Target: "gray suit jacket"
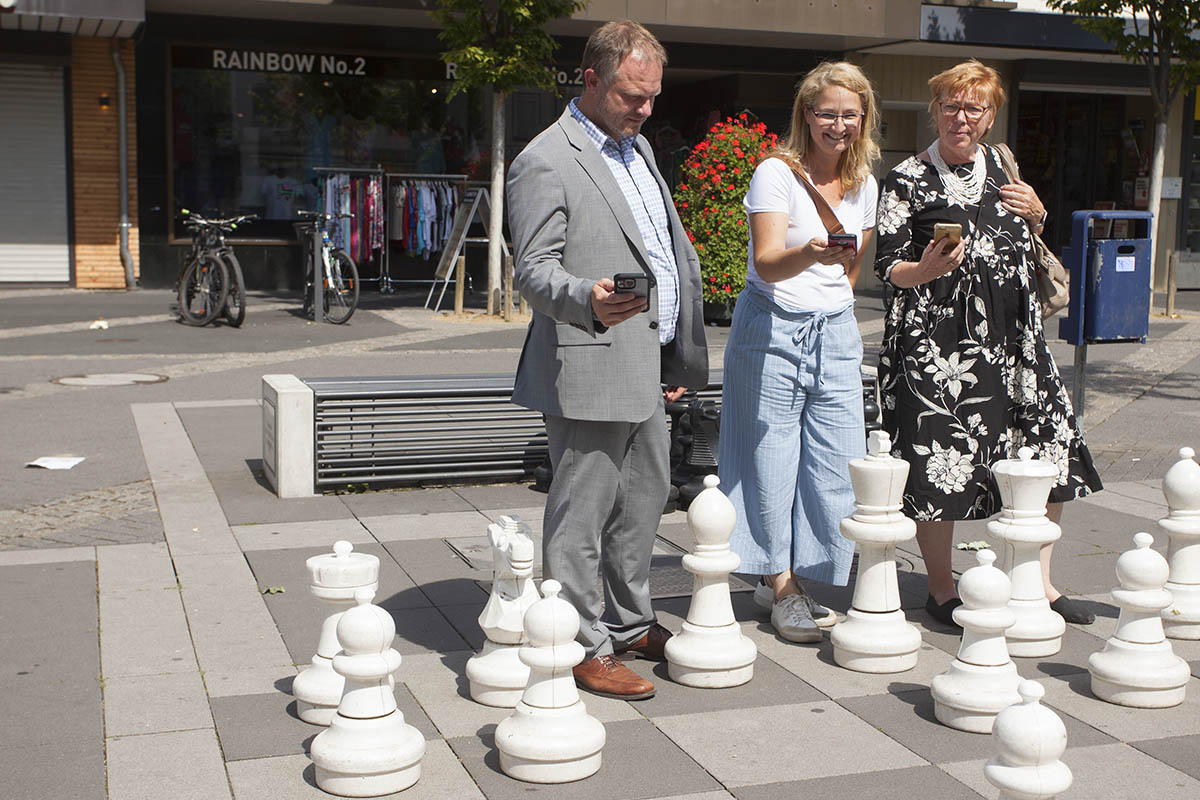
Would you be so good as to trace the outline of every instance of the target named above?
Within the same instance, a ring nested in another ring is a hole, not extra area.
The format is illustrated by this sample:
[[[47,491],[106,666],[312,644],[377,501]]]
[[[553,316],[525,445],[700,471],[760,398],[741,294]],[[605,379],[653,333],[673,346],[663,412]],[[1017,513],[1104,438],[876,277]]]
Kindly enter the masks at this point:
[[[528,408],[576,420],[642,422],[653,414],[663,383],[701,389],[708,383],[708,358],[703,321],[699,261],[678,217],[666,185],[656,167],[648,142],[639,135],[636,145],[655,176],[666,206],[679,278],[680,304],[675,339],[664,347],[658,341],[657,289],[651,289],[649,310],[607,329],[595,322],[589,297],[594,282],[621,272],[644,272],[653,278],[646,249],[626,199],[594,143],[567,109],[559,119],[527,145],[511,165],[507,186],[507,208],[515,249],[515,279],[522,294],[534,311],[517,371],[513,401]]]

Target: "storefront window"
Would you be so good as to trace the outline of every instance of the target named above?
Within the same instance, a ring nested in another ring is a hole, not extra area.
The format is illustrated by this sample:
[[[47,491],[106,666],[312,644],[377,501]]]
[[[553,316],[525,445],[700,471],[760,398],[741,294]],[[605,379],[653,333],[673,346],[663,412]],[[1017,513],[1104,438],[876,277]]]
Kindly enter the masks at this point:
[[[257,214],[262,219],[238,232],[253,238],[291,239],[297,210],[317,208],[320,168],[381,168],[392,173],[457,174],[470,172],[486,155],[489,117],[482,92],[469,92],[445,102],[451,84],[440,61],[339,53],[315,53],[176,46],[171,53],[171,174],[174,215],[186,208],[209,214]],[[178,224],[175,235],[185,235]]]

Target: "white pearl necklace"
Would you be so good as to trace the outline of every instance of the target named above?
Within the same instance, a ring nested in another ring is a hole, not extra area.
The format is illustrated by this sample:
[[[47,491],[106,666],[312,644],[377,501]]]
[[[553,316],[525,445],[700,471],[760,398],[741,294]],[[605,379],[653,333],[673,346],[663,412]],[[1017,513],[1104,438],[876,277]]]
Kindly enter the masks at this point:
[[[964,206],[976,204],[980,201],[986,181],[986,166],[983,148],[977,144],[971,175],[966,178],[959,177],[954,170],[948,167],[939,150],[938,141],[935,140],[928,148],[929,159],[936,169],[949,197],[959,205]]]

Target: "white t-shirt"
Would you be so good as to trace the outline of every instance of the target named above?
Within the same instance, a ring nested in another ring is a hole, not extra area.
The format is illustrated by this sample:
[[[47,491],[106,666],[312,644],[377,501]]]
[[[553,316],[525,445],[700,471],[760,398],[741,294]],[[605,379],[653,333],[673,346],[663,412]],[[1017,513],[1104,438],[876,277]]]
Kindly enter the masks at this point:
[[[788,249],[805,244],[815,237],[825,238],[828,233],[807,190],[785,162],[776,158],[770,158],[758,164],[743,204],[748,214],[767,212],[785,212],[789,219],[785,244]],[[830,311],[843,308],[853,302],[853,290],[842,266],[817,263],[793,277],[774,283],[763,281],[755,272],[753,240],[750,242],[747,283],[766,295],[790,307],[805,311]],[[834,210],[846,233],[855,234],[861,249],[863,231],[875,227],[878,190],[875,178],[869,175],[856,191],[845,194],[843,200]]]

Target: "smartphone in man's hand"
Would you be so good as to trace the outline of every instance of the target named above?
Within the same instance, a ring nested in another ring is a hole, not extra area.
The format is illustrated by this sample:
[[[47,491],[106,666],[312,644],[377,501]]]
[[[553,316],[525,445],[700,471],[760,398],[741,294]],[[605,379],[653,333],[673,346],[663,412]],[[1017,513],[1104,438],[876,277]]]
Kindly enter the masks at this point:
[[[650,281],[649,276],[643,273],[618,273],[613,276],[614,293],[629,294],[645,299],[649,297]],[[642,311],[648,311],[648,302]]]

